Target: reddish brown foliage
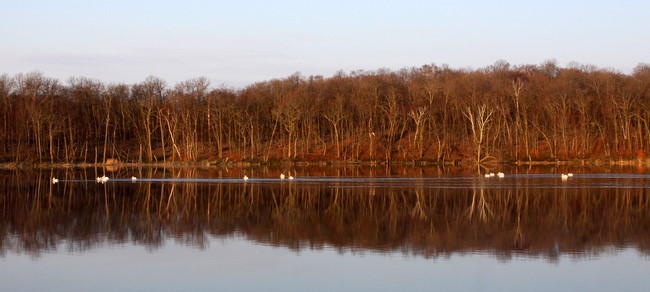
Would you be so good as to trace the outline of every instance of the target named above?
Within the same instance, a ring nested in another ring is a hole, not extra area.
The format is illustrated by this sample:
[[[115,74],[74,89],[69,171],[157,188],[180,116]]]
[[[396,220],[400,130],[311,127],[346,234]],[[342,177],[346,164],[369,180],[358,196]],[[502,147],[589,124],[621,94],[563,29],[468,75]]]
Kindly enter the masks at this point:
[[[194,161],[203,159],[268,161],[273,160],[405,161],[495,160],[551,160],[605,158],[644,158],[650,146],[650,65],[639,65],[631,76],[590,66],[558,67],[553,61],[538,65],[511,66],[504,61],[479,70],[451,69],[445,66],[428,65],[394,72],[387,71],[340,73],[328,78],[295,74],[286,78],[260,82],[239,90],[226,88],[210,88],[206,78],[193,79],[169,88],[164,81],[153,77],[134,85],[108,85],[86,78],[72,78],[66,85],[37,73],[0,76],[0,158],[9,162],[100,162],[112,157],[124,162]]]

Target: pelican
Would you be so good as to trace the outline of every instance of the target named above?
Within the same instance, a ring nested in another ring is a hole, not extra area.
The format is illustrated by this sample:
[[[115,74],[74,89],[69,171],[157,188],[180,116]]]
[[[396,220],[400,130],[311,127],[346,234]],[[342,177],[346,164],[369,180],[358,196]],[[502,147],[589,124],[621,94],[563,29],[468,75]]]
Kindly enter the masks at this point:
[[[491,174],[488,173],[484,174],[485,179],[486,178],[489,178],[491,176],[489,175]]]
[[[244,175],[243,180],[248,180],[248,179],[247,175]]]
[[[295,179],[294,178],[293,176],[289,175],[288,179],[291,180]]]
[[[96,182],[98,183],[102,182],[102,177],[96,177]]]
[[[497,177],[502,178],[506,175],[505,174],[501,172],[499,172],[495,175],[497,175]]]
[[[136,181],[137,179],[137,177],[133,176],[131,177],[131,181]]]
[[[54,177],[51,179],[51,183],[54,184],[58,183],[59,181],[60,180]]]
[[[280,179],[285,179],[285,176],[282,172],[280,175]]]
[[[494,177],[496,175],[493,173],[489,173],[490,178],[491,177]]]
[[[561,174],[561,179],[563,180],[567,180],[569,176],[568,174]]]
[[[573,175],[573,173],[568,173],[567,175],[568,177],[572,177]]]

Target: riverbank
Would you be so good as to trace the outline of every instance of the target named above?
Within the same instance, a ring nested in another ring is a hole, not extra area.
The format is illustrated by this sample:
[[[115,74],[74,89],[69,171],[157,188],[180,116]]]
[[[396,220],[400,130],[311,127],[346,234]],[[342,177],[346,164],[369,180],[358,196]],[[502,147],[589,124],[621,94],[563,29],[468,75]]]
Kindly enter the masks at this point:
[[[141,162],[134,163],[130,162],[122,162],[111,160],[101,163],[89,163],[85,162],[71,163],[46,163],[42,162],[36,163],[21,162],[17,163],[0,163],[0,169],[57,168],[83,168],[98,167],[107,168],[140,167],[245,167],[268,166],[347,166],[355,165],[364,166],[418,166],[422,167],[433,166],[476,166],[476,161],[435,161],[425,160],[403,161],[393,161],[389,162],[377,160],[367,161],[343,160],[314,161],[294,160],[250,161],[239,161],[227,160],[207,160],[195,161],[151,162],[147,163]],[[623,166],[650,167],[650,158],[641,158],[637,159],[605,159],[583,160],[565,160],[523,161],[492,161],[481,163],[481,166],[490,167],[498,165],[529,166]]]

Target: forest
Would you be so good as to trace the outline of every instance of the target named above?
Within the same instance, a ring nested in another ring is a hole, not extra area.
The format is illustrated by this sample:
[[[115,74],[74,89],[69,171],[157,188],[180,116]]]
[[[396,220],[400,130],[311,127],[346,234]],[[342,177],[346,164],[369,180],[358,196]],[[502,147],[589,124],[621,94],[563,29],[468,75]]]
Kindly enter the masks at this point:
[[[86,77],[72,77],[64,82],[37,72],[0,75],[0,163],[158,163],[208,161],[212,163],[237,162],[269,163],[287,161],[394,163],[398,162],[429,163],[543,161],[637,159],[645,160],[650,149],[650,65],[641,63],[630,74],[576,63],[561,68],[553,59],[537,65],[513,65],[501,60],[485,68],[465,69],[433,64],[396,71],[390,70],[339,72],[330,77],[295,74],[288,77],[258,82],[242,88],[212,87],[207,78],[199,77],[170,86],[163,79],[152,76],[137,84],[108,84]]]

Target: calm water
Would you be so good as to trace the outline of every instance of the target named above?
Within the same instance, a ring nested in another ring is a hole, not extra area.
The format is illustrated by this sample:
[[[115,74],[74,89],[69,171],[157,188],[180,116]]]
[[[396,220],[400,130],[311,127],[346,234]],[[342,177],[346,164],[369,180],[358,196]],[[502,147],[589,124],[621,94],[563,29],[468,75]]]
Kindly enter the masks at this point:
[[[504,168],[505,178],[483,178],[476,169],[446,168],[308,168],[269,168],[221,169],[217,168],[38,170],[0,172],[0,291],[260,291],[405,290],[554,291],[648,291],[650,281],[650,173],[637,169]],[[105,174],[111,178],[106,184],[95,183],[95,177]],[[560,173],[572,171],[576,175],[563,182]],[[294,180],[279,180],[280,172],[296,176]],[[50,184],[51,176],[61,179],[58,184]]]

